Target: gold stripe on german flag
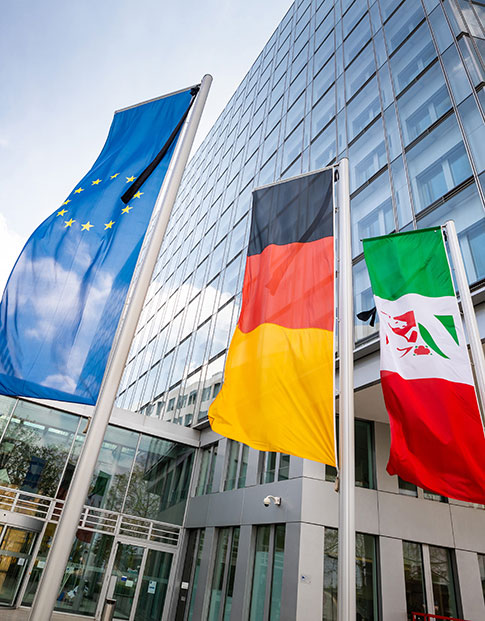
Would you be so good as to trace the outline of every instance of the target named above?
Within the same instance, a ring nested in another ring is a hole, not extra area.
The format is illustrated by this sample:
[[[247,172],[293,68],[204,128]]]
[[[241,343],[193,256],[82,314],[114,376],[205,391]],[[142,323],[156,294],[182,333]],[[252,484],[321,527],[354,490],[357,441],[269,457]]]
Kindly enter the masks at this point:
[[[334,382],[334,249],[333,226],[333,170],[326,170],[254,190],[251,228],[243,288],[241,313],[228,351],[223,388],[209,409],[209,422],[215,432],[263,451],[276,451],[335,465]]]

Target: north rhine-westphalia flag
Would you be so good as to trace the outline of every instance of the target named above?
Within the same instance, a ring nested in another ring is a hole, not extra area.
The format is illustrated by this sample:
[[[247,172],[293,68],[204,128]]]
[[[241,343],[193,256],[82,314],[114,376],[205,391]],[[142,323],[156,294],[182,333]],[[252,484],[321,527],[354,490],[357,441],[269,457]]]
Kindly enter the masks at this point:
[[[402,479],[442,495],[465,501],[485,503],[485,441],[463,327],[455,294],[441,229],[435,228],[364,240],[364,252],[380,321],[381,381],[386,407],[390,418],[391,436],[391,451],[387,469],[390,474],[398,474]]]
[[[197,90],[189,89],[123,110],[115,114],[106,143],[94,165],[69,195],[37,229],[27,242],[8,280],[0,306],[0,394],[23,396],[92,404],[96,402],[107,359],[145,233],[182,124]]]
[[[209,409],[209,418],[213,431],[260,450],[281,452],[335,465],[334,402],[334,244],[333,233],[333,170],[326,170],[256,190],[253,194],[252,218],[243,289],[241,313],[228,352],[222,389]]]

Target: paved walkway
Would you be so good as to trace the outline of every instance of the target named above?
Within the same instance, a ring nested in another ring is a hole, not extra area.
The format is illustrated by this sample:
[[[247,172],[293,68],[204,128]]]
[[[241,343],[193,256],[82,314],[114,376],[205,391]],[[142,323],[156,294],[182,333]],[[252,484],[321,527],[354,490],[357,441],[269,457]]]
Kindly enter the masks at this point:
[[[0,617],[1,621],[27,621],[30,613],[30,608],[23,608],[13,609],[0,607]],[[76,615],[60,613],[55,612],[51,617],[52,621],[86,621],[86,617]]]

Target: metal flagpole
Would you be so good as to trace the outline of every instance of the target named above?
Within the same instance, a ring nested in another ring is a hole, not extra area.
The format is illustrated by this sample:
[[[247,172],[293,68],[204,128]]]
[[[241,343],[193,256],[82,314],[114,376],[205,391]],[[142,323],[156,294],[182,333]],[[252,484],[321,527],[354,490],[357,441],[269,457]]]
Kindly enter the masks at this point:
[[[338,235],[339,261],[338,273],[339,283],[338,316],[339,344],[339,436],[340,440],[339,461],[339,526],[338,549],[338,621],[353,621],[356,617],[355,568],[355,484],[354,455],[354,398],[353,375],[353,303],[352,278],[350,208],[349,163],[347,158],[343,158],[338,165],[338,204],[339,224]]]
[[[472,359],[475,369],[476,380],[481,403],[481,408],[482,422],[485,427],[485,359],[479,331],[463,260],[458,239],[454,221],[450,220],[444,225],[446,232],[458,288],[463,311],[464,321],[468,334]]]
[[[146,250],[145,258],[140,266],[138,278],[133,290],[133,294],[127,302],[125,318],[113,346],[104,375],[102,384],[81,455],[79,459],[54,539],[29,617],[29,621],[50,621],[73,542],[94,470],[108,424],[126,361],[153,272],[172,209],[212,81],[212,76],[206,74],[202,80],[200,89],[188,118],[183,127],[154,208],[158,213],[150,243]]]

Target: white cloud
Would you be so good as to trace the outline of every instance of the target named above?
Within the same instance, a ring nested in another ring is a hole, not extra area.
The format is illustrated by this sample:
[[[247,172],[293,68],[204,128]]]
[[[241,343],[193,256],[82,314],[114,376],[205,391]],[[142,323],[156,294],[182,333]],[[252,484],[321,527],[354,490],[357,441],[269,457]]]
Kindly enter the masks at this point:
[[[9,228],[5,216],[0,214],[0,272],[0,290],[3,294],[4,287],[17,258],[21,251],[26,239]]]

